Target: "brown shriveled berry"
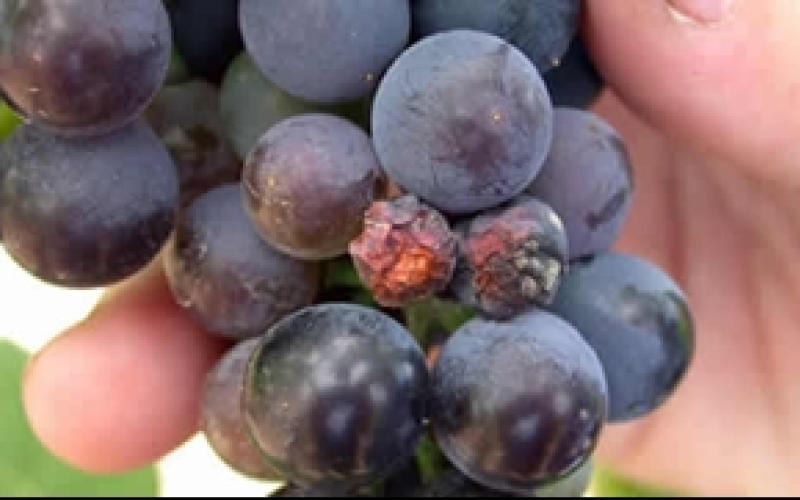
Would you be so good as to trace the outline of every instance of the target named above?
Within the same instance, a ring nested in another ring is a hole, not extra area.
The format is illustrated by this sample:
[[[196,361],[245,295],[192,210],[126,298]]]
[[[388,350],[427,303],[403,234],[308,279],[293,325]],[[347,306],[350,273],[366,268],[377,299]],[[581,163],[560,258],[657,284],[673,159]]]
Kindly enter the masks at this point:
[[[414,196],[405,196],[396,200],[375,202],[366,213],[363,233],[350,243],[350,252],[357,270],[363,282],[373,293],[377,302],[386,307],[400,307],[418,299],[429,296],[446,288],[454,271],[457,255],[457,240],[444,217],[434,209],[421,203]]]
[[[551,301],[567,265],[567,240],[563,225],[555,212],[546,205],[532,198],[522,197],[510,206],[497,209],[484,213],[458,227],[458,231],[462,239],[459,261],[451,287],[454,294],[463,303],[477,308],[485,315],[493,318],[508,319],[536,305],[546,305]]]

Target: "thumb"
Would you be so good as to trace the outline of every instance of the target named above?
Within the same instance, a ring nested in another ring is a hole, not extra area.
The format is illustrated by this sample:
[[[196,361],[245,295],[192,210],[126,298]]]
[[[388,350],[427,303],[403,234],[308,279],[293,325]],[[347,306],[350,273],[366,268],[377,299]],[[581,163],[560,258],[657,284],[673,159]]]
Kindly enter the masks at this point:
[[[796,165],[800,154],[800,64],[800,2],[793,0],[660,0],[646,1],[614,0],[587,0],[588,41],[600,71],[626,104],[648,122],[695,151],[716,156],[771,179],[800,181],[800,169]]]

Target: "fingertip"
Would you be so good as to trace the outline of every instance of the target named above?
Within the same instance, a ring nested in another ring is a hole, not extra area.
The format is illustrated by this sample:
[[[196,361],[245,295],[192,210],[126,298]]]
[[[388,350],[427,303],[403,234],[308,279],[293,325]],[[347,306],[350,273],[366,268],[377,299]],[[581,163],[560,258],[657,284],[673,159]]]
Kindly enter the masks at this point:
[[[206,334],[172,301],[161,273],[146,272],[113,291],[85,321],[73,327],[57,338],[33,359],[27,370],[23,388],[23,398],[31,426],[37,436],[56,456],[81,469],[98,473],[120,472],[152,463],[191,436],[197,430],[200,399],[205,376],[226,347],[225,343]]]
[[[627,105],[651,124],[692,149],[721,157],[736,163],[754,165],[782,174],[795,170],[793,166],[800,149],[795,138],[800,131],[800,117],[785,111],[800,106],[800,73],[795,62],[800,58],[800,33],[795,29],[800,16],[800,4],[794,0],[779,0],[719,2],[729,8],[718,12],[710,0],[657,0],[646,2],[632,2],[628,0],[587,0],[586,37],[597,66],[609,84]],[[771,159],[770,165],[763,165],[765,156]]]

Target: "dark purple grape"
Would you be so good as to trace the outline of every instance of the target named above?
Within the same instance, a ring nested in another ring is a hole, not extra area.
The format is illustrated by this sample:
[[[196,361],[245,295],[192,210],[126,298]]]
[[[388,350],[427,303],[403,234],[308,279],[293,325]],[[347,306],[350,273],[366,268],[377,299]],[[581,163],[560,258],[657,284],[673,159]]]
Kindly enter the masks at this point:
[[[189,310],[206,329],[223,336],[239,339],[263,334],[267,328],[285,316],[312,303],[318,290],[320,270],[316,263],[298,260],[277,251],[260,238],[253,227],[244,207],[243,193],[239,183],[223,185],[203,195],[187,208],[180,218],[175,235],[165,255],[165,269],[173,293],[178,303]]]
[[[165,79],[171,52],[171,40],[168,16],[160,0],[121,1],[117,0],[0,0],[0,77],[0,86],[11,101],[35,124],[62,135],[99,135],[119,128],[135,119],[152,99]]]
[[[176,169],[167,151],[154,132],[140,120],[111,134],[94,138],[70,139],[57,137],[28,125],[18,128],[7,144],[9,164],[2,187],[4,201],[0,218],[7,252],[24,268],[44,281],[68,287],[90,287],[108,285],[132,275],[152,260],[162,247],[172,230],[179,201],[179,189]]]
[[[579,468],[572,472],[566,477],[536,488],[531,496],[545,498],[574,498],[583,497],[589,488],[591,483],[594,471],[594,464],[592,459],[587,459]]]
[[[568,235],[570,260],[608,250],[616,241],[626,221],[631,208],[634,188],[630,161],[624,142],[614,129],[604,121],[592,113],[576,109],[557,108],[555,112],[555,130],[552,148],[541,172],[527,189],[527,193],[550,205],[562,219]]]
[[[452,292],[462,303],[476,308],[487,316],[500,319],[508,319],[537,305],[549,304],[567,267],[567,239],[564,227],[556,213],[548,206],[531,197],[519,197],[513,204],[486,212],[457,226],[461,239],[459,261],[451,287]]]
[[[544,73],[543,77],[554,106],[580,108],[587,108],[594,104],[599,97],[604,87],[605,83],[595,67],[591,59],[581,36],[576,36],[566,53],[557,66]]]
[[[305,488],[335,493],[348,492],[373,483],[389,474],[413,454],[422,431],[428,377],[423,353],[408,331],[393,319],[375,310],[352,304],[324,304],[307,308],[282,320],[269,331],[256,352],[249,366],[245,391],[245,412],[253,436],[261,449],[292,482]]]
[[[334,103],[358,100],[373,90],[383,71],[407,44],[410,28],[410,10],[408,0],[241,0],[240,23],[247,49],[266,76],[290,94],[312,102]]]
[[[492,207],[509,200],[524,190],[537,174],[550,147],[552,135],[552,108],[544,85],[535,67],[521,52],[500,38],[480,32],[461,30],[430,36],[404,52],[389,70],[379,87],[373,107],[373,138],[377,154],[388,176],[401,186],[437,208],[450,213],[468,213]]]
[[[330,258],[346,253],[349,243],[361,230],[363,215],[373,200],[380,176],[380,168],[369,139],[365,132],[349,121],[331,115],[309,114],[287,119],[272,127],[260,140],[246,160],[242,181],[246,189],[248,205],[258,230],[265,239],[281,251],[300,258],[318,260]]]
[[[255,445],[249,434],[242,409],[242,397],[244,390],[245,373],[249,359],[258,345],[259,339],[255,338],[241,342],[228,351],[207,376],[204,389],[201,424],[203,433],[212,448],[222,460],[239,473],[255,478],[274,480],[281,480],[281,475],[268,462]]]
[[[174,41],[177,49],[192,73],[215,83],[219,82],[230,63],[244,48],[238,22],[239,0],[167,0],[165,4],[169,13]]]
[[[564,280],[552,306],[552,310],[574,325],[596,352],[603,365],[608,380],[610,403],[610,422],[622,422],[645,416],[659,407],[675,389],[688,369],[694,351],[694,334],[692,318],[684,294],[676,283],[661,269],[637,257],[622,254],[608,253],[576,264]]]
[[[419,0],[412,2],[413,24],[415,36],[424,37],[432,34],[455,29],[469,29],[486,32],[501,37],[521,50],[536,66],[543,73],[558,64],[567,49],[577,30],[582,2],[578,0]]]
[[[421,203],[414,196],[406,196],[393,201],[379,201],[374,203],[365,214],[363,232],[350,243],[350,253],[361,280],[372,292],[376,301],[385,307],[401,307],[415,301],[432,295],[445,289],[450,281],[456,264],[457,252],[457,239],[445,218],[435,210]]]
[[[438,442],[445,455],[464,473],[482,485],[505,492],[528,494],[536,487],[565,476],[581,465],[592,452],[606,416],[607,404],[607,389],[602,367],[593,351],[570,325],[552,314],[535,310],[505,322],[494,322],[483,319],[472,320],[456,332],[444,346],[432,376],[431,422]]]
[[[431,483],[418,488],[414,493],[408,496],[420,498],[493,498],[516,497],[516,495],[493,490],[473,481],[456,469],[448,469],[434,479]]]
[[[181,184],[182,203],[186,205],[199,195],[223,183],[238,181],[241,175],[241,166],[235,154],[228,145],[224,136],[219,108],[219,93],[215,87],[202,80],[194,80],[184,83],[165,87],[159,93],[146,112],[145,117],[165,143],[179,169]]]

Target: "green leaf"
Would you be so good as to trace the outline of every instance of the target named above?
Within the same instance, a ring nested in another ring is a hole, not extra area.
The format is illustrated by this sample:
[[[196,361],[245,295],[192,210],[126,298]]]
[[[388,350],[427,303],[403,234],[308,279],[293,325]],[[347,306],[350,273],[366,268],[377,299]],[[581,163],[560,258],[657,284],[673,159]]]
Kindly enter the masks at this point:
[[[20,122],[19,117],[4,103],[0,101],[0,140],[4,140],[8,136],[9,136]]]
[[[658,498],[673,497],[680,497],[684,495],[655,486],[643,484],[621,475],[606,468],[598,467],[594,476],[591,491],[594,496],[603,497],[654,497]]]
[[[0,496],[156,496],[158,492],[157,472],[151,467],[131,473],[115,475],[93,475],[76,470],[57,459],[42,446],[30,429],[21,401],[21,383],[23,371],[29,355],[8,341],[0,339]]]

